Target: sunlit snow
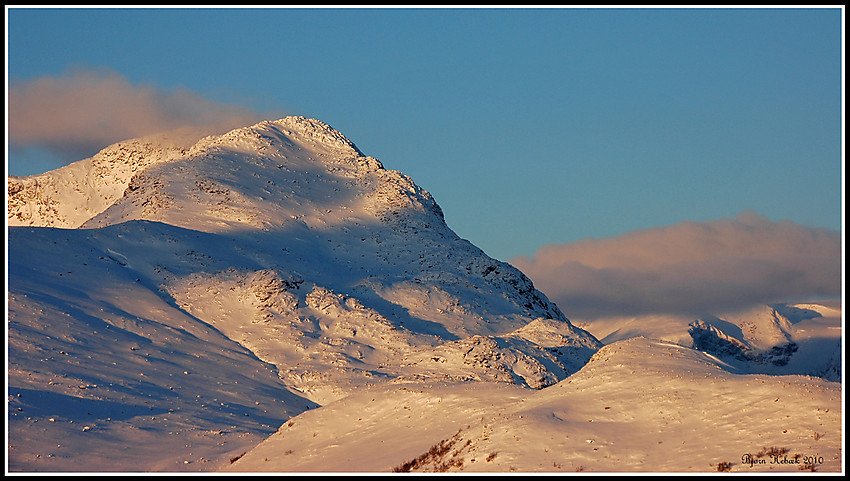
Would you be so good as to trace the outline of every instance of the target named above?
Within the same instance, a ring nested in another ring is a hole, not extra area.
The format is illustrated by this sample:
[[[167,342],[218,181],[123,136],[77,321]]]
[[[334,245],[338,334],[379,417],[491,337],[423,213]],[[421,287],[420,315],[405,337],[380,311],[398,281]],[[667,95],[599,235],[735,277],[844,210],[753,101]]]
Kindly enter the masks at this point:
[[[405,471],[577,472],[842,471],[841,305],[765,305],[751,311],[696,319],[647,317],[574,323],[515,267],[491,258],[447,227],[440,208],[430,194],[405,175],[364,154],[340,133],[317,120],[290,116],[203,139],[193,146],[171,144],[156,136],[114,144],[89,159],[38,176],[8,179],[8,472],[122,472],[382,472]]]

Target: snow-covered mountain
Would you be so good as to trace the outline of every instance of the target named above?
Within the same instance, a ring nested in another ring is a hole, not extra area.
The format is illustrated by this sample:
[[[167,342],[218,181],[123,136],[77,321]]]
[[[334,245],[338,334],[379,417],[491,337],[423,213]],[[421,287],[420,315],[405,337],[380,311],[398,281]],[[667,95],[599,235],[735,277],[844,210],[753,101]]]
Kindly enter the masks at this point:
[[[742,315],[654,322],[573,323],[515,267],[491,258],[447,227],[440,208],[430,194],[400,172],[387,169],[326,123],[292,116],[188,143],[165,134],[109,145],[93,157],[38,176],[8,179],[8,471],[359,471],[424,470],[518,471],[632,471],[797,470],[802,464],[746,465],[743,454],[770,462],[769,452],[816,457],[813,467],[824,472],[842,470],[840,352],[825,362],[815,343],[841,314],[813,306],[775,307]]]
[[[785,375],[811,375],[838,382],[842,380],[842,318],[840,301],[816,303],[792,303],[767,305],[714,315],[692,316],[671,314],[605,318],[588,321],[573,319],[574,323],[592,333],[606,344],[634,337],[644,336],[676,343],[713,354],[739,372]]]
[[[365,386],[414,381],[495,381],[537,388],[555,384],[580,368],[602,344],[585,331],[578,329],[516,268],[492,259],[446,226],[442,211],[430,195],[407,177],[362,154],[347,138],[320,121],[293,116],[205,138],[190,147],[155,138],[127,141],[106,148],[93,157],[39,176],[9,179],[9,383],[13,410],[10,415],[10,468],[72,470],[82,461],[97,471],[138,467],[145,450],[104,459],[120,439],[129,446],[134,428],[150,434],[153,418],[177,438],[147,447],[169,453],[145,469],[184,469],[184,445],[196,445],[206,431],[251,433],[235,449],[243,449],[296,413],[344,397]],[[43,446],[42,441],[87,422],[85,449]],[[214,444],[200,450],[208,460],[226,451]],[[245,416],[238,424],[218,423],[225,414]],[[86,415],[64,405],[85,404]],[[209,394],[228,384],[227,394]]]

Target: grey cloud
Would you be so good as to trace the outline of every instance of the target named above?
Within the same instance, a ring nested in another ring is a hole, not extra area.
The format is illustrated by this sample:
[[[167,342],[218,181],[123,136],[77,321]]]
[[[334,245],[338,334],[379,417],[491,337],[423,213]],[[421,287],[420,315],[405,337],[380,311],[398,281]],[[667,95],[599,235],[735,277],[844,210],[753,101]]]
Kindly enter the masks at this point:
[[[512,263],[521,270],[568,315],[588,319],[651,313],[704,314],[768,303],[841,296],[842,262],[841,234],[836,231],[812,228],[789,222],[774,222],[749,211],[735,218],[700,223],[684,222],[673,226],[639,231],[612,238],[544,246],[533,256],[514,259]]]
[[[8,92],[8,131],[10,146],[17,149],[36,147],[47,148],[59,156],[76,160],[93,154],[111,143],[166,131],[191,128],[210,133],[224,131],[259,121],[257,114],[243,107],[210,101],[186,89],[167,92],[152,86],[134,85],[121,75],[107,70],[78,70],[59,77],[44,77],[22,82],[9,83]]]

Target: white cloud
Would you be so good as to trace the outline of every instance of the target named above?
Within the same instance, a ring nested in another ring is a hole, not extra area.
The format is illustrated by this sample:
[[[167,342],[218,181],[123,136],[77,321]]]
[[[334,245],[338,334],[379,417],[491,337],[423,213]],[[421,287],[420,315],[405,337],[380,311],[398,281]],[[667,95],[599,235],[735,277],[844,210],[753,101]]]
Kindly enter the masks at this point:
[[[612,238],[543,246],[532,258],[520,257],[511,262],[519,268],[569,316],[591,319],[601,317],[647,313],[705,314],[766,303],[841,296],[842,254],[840,232],[807,227],[790,222],[774,222],[748,211],[736,218],[701,223],[685,222],[672,226],[638,231]]]

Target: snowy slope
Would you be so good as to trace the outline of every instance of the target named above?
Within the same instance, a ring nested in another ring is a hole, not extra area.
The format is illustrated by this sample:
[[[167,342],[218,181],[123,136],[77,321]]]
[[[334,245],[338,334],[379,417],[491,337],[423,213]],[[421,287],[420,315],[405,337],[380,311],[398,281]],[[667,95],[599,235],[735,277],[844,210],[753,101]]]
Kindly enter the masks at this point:
[[[316,405],[290,391],[280,379],[275,368],[209,325],[176,308],[166,296],[162,296],[145,280],[140,282],[118,251],[100,245],[102,231],[12,228],[9,265],[8,320],[9,469],[13,471],[115,471],[204,469],[203,464],[238,455],[276,429],[282,420]]]
[[[580,368],[601,345],[593,336],[577,328],[516,268],[492,259],[450,230],[433,198],[409,178],[360,153],[344,136],[319,121],[293,117],[207,137],[190,147],[162,147],[136,140],[115,145],[86,161],[34,178],[10,179],[8,299],[9,379],[9,467],[11,471],[214,470],[305,409],[339,400],[363,388],[405,381],[488,381],[537,388],[555,384]],[[102,168],[107,157],[118,166]]]
[[[301,414],[283,425],[277,432],[226,469],[235,472],[465,471],[471,472],[715,472],[729,463],[728,471],[745,473],[800,472],[801,468],[829,472],[842,471],[841,385],[813,377],[732,374],[711,355],[666,342],[634,338],[603,347],[582,370],[561,382],[538,391],[507,384],[467,384],[409,383],[378,387]]]

